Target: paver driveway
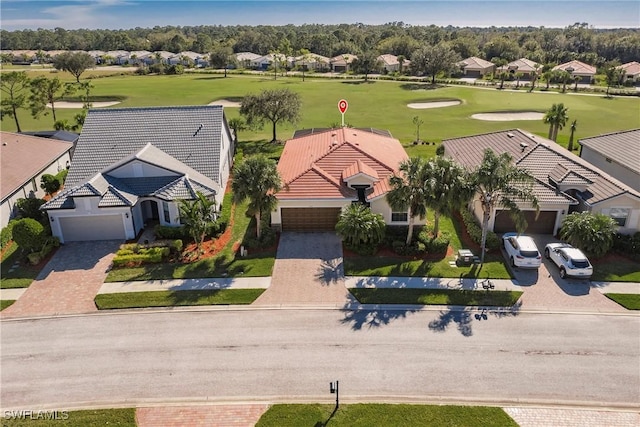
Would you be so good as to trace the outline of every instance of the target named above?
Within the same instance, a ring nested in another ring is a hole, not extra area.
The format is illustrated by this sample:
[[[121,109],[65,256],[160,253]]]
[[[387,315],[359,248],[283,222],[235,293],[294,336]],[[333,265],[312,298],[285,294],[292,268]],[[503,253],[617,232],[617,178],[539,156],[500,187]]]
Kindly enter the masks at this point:
[[[2,318],[56,315],[85,313],[97,311],[94,301],[94,297],[102,285],[116,251],[121,241],[93,241],[91,242],[76,242],[68,243],[60,247],[39,275],[20,298],[11,306],[1,312]]]
[[[352,301],[351,297],[344,284],[343,258],[341,240],[333,233],[297,233],[283,232],[280,239],[270,287],[255,301],[253,305],[329,305],[342,307],[347,303]]]

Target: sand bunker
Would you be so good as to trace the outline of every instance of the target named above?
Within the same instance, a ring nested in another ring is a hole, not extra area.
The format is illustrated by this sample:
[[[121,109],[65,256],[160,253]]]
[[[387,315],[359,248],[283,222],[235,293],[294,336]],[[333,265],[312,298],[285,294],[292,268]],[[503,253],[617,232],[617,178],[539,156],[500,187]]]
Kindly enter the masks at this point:
[[[241,104],[240,102],[231,101],[226,99],[222,99],[211,102],[207,105],[220,105],[224,107],[238,108],[242,105]]]
[[[462,101],[454,100],[451,101],[437,101],[429,102],[411,103],[407,104],[408,107],[414,109],[424,109],[439,108],[460,105]]]
[[[506,121],[529,120],[542,120],[544,116],[544,113],[534,112],[501,112],[497,113],[485,113],[473,114],[471,117],[474,119],[488,121]]]
[[[59,101],[55,103],[55,108],[64,109],[82,109],[84,104],[81,102],[75,102]],[[110,106],[116,105],[120,103],[120,101],[109,101],[105,102],[91,102],[91,108],[109,107]],[[51,108],[51,104],[47,104],[47,108]]]

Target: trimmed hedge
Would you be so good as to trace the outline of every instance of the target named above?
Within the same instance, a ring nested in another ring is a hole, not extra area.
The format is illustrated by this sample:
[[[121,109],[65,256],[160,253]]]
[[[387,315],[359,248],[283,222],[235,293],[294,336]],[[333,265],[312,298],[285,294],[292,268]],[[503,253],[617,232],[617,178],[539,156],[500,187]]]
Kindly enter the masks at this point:
[[[460,213],[468,233],[475,243],[481,245],[482,235],[482,230],[481,226],[477,223],[475,218],[473,214],[466,209],[461,209]],[[487,231],[486,242],[486,249],[497,249],[501,246],[500,239],[497,234],[491,231]]]
[[[15,220],[11,220],[6,227],[2,228],[0,232],[0,249],[4,249],[12,239],[12,232],[13,228],[16,223],[16,221]]]
[[[27,255],[28,260],[32,265],[36,265],[42,261],[53,249],[60,246],[60,242],[58,237],[51,236],[46,242],[40,251],[31,253]]]
[[[613,247],[614,251],[627,256],[631,256],[633,259],[640,257],[640,232],[636,232],[635,234],[631,235],[626,235],[617,233],[614,239]]]
[[[160,225],[155,225],[154,231],[157,237],[161,239],[183,239],[189,237],[186,232],[184,226],[175,227]]]
[[[161,240],[145,244],[132,243],[121,245],[113,260],[113,267],[125,266],[133,264],[156,263],[163,262],[171,254],[177,255],[182,251],[183,243],[179,238],[175,240]]]

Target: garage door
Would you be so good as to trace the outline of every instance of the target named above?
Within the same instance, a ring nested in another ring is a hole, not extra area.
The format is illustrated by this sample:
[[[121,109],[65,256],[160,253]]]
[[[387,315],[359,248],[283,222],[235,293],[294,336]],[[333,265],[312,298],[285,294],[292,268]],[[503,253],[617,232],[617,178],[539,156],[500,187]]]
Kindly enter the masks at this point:
[[[481,76],[481,72],[478,70],[467,70],[465,73],[465,77],[472,78],[480,78]]]
[[[535,218],[535,211],[524,211],[525,218],[528,224],[528,226],[525,232],[531,234],[553,234],[555,222],[556,221],[557,211],[540,211],[538,218]],[[496,233],[514,232],[517,231],[514,223],[507,211],[498,211],[495,222],[494,229]]]
[[[340,208],[281,208],[282,231],[308,232],[323,231],[335,231],[335,227],[341,210]]]
[[[125,234],[124,225],[121,213],[117,215],[106,215],[78,217],[67,217],[59,218],[59,220],[65,242],[76,241],[103,240],[125,240]]]

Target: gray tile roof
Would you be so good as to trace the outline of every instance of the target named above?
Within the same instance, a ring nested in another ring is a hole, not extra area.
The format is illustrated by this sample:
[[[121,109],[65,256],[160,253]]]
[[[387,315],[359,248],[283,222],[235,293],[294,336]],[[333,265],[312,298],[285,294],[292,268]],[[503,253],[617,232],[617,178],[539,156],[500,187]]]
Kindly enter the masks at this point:
[[[585,138],[577,141],[582,145],[609,158],[635,172],[640,174],[640,129],[634,129]]]
[[[204,195],[208,197],[217,195],[215,190],[183,176],[177,179],[153,193],[153,195],[165,200],[175,200],[182,199],[191,200],[196,198],[196,192],[200,192]]]
[[[626,194],[640,198],[639,193],[552,141],[523,131],[519,129],[511,130],[444,140],[445,153],[470,170],[479,165],[483,157],[484,150],[488,148],[497,153],[509,153],[513,158],[515,164],[528,170],[538,180],[535,189],[541,203],[559,203],[561,198],[575,200],[552,187],[553,182],[573,183],[582,186],[587,185],[587,189],[581,196],[592,205],[616,196]]]
[[[217,182],[220,170],[221,134],[226,131],[223,107],[215,105],[206,106],[153,107],[118,109],[95,109],[89,111],[75,150],[66,185],[72,187],[82,183],[114,164],[136,153],[148,144],[158,148],[173,158],[212,180]]]

